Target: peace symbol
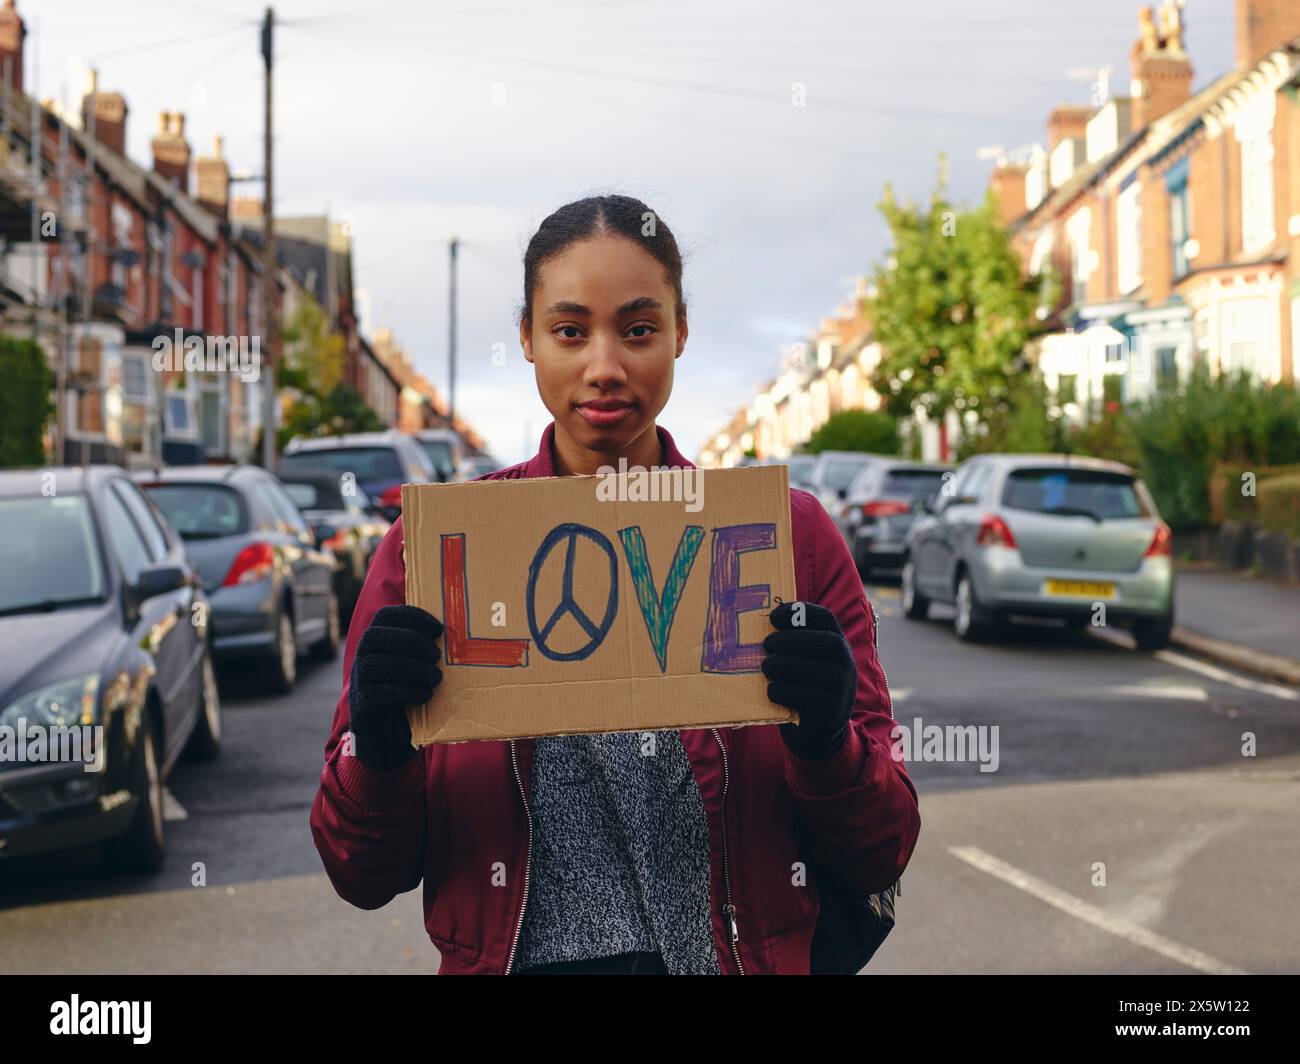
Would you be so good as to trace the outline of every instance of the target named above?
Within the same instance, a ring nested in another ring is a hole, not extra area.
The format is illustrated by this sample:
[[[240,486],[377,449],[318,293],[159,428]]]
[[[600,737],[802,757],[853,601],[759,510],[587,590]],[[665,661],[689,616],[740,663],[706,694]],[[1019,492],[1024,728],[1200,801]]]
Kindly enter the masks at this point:
[[[580,524],[566,523],[555,527],[541,543],[530,564],[526,595],[527,616],[530,632],[539,651],[549,659],[560,661],[583,660],[592,654],[609,632],[618,609],[617,557],[609,539],[592,528]],[[608,560],[610,589],[604,616],[599,624],[594,624],[573,596],[573,575],[578,539],[590,540],[606,554]],[[549,555],[562,541],[566,548],[561,598],[542,628],[538,629],[535,597],[538,578]],[[567,652],[554,651],[546,645],[546,640],[556,624],[565,616],[570,616],[589,636],[588,642],[576,650]]]

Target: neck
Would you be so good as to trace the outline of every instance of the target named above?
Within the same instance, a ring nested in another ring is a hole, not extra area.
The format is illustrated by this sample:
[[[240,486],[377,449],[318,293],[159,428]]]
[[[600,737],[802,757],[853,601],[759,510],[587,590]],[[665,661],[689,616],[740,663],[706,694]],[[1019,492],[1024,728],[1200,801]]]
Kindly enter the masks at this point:
[[[625,459],[628,467],[640,466],[646,468],[665,464],[664,451],[654,424],[651,424],[624,448],[611,451],[594,450],[581,445],[557,428],[553,440],[553,455],[557,475],[594,475],[604,466],[618,468],[620,458]]]

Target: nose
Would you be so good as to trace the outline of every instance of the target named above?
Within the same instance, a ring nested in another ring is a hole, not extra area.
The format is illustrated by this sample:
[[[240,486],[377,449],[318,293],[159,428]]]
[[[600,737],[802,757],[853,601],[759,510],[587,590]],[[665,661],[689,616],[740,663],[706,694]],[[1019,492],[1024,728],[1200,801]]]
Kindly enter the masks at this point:
[[[602,333],[593,338],[586,346],[587,361],[584,371],[584,385],[604,391],[613,389],[626,384],[628,377],[622,361],[620,345],[615,338]]]

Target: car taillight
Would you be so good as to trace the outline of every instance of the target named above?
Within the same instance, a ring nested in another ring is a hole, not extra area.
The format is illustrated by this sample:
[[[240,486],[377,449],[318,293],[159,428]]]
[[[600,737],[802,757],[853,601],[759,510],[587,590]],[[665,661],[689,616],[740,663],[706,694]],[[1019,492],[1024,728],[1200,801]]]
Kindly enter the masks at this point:
[[[402,503],[402,485],[398,484],[382,492],[378,500],[382,506],[394,508],[400,510]]]
[[[864,504],[862,508],[865,517],[879,517],[896,516],[906,514],[911,510],[907,502],[899,500],[874,500]]]
[[[996,515],[989,515],[982,520],[977,533],[976,540],[977,544],[984,547],[999,546],[1016,549],[1017,545],[1011,531],[1003,519]]]
[[[223,587],[233,586],[262,579],[271,573],[274,562],[274,553],[270,544],[258,542],[244,547],[236,557],[222,582]]]
[[[1145,553],[1145,557],[1172,557],[1172,535],[1170,527],[1162,521],[1158,524],[1152,541]]]

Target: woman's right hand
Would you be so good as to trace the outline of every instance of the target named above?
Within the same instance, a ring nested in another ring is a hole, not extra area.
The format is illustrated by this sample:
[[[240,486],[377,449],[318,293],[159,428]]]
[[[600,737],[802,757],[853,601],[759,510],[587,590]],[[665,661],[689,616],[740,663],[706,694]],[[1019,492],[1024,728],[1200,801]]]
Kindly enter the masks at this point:
[[[426,704],[443,677],[437,663],[442,655],[435,641],[445,630],[440,620],[421,608],[408,605],[391,605],[380,608],[359,641],[351,672],[349,698],[354,755],[369,768],[390,769],[403,765],[414,755],[406,708]]]

